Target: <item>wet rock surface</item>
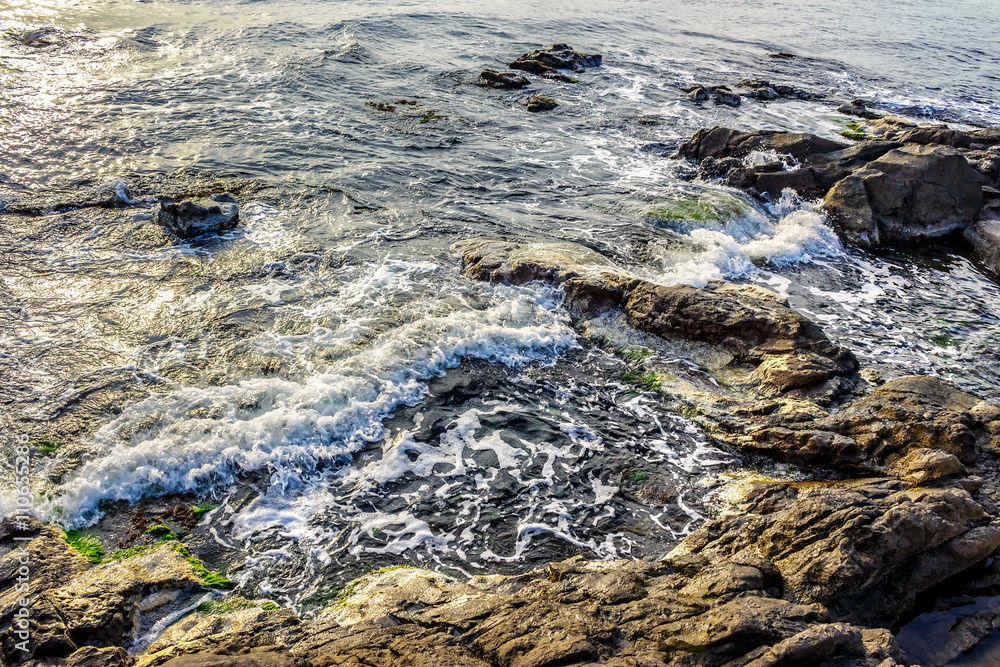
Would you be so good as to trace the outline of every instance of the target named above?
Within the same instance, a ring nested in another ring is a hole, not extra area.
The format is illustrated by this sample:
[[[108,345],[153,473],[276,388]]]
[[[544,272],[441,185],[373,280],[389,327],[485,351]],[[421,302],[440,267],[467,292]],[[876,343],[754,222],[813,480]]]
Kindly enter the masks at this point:
[[[783,598],[800,603],[821,603],[832,610],[835,617],[870,623],[884,622],[913,608],[917,595],[981,561],[1000,546],[1000,520],[993,519],[963,487],[907,488],[900,482],[880,480],[857,480],[849,482],[792,484],[783,482],[763,482],[749,487],[737,511],[706,523],[674,551],[712,558],[763,557],[781,572]]]
[[[973,223],[984,202],[982,191],[986,181],[959,152],[946,148],[930,146],[904,146],[889,152],[835,184],[825,197],[825,205],[834,221],[849,239],[877,246],[883,238],[890,243],[913,243],[962,231]]]
[[[900,655],[890,633],[830,621],[829,612],[820,605],[802,605],[778,598],[777,570],[762,561],[709,560],[686,555],[657,562],[589,562],[578,557],[517,577],[476,577],[462,584],[425,570],[406,569],[375,573],[356,582],[348,595],[315,620],[298,623],[284,612],[247,612],[177,624],[138,661],[136,665],[253,665],[272,660],[277,664],[484,665],[775,665],[806,661],[816,665],[892,665]],[[224,656],[213,655],[217,647],[226,647]]]
[[[209,233],[216,233],[234,228],[239,220],[239,208],[234,197],[227,193],[220,193],[206,198],[176,202],[163,202],[155,212],[157,222],[180,239],[194,238]]]
[[[956,130],[941,126],[921,126],[894,118],[880,116],[857,125],[848,135],[863,140],[850,146],[809,134],[766,131],[745,132],[719,127],[700,130],[680,146],[676,156],[696,161],[700,178],[715,179],[763,199],[776,200],[788,189],[805,198],[822,198],[834,228],[846,241],[863,246],[909,247],[935,238],[973,251],[986,265],[996,265],[997,246],[989,224],[997,218],[991,197],[1000,169],[1000,158],[993,164],[998,138],[997,129]],[[860,102],[843,111],[864,118],[871,116]],[[747,158],[762,153],[775,156],[764,162]],[[959,233],[966,232],[964,243]]]
[[[485,69],[480,75],[478,84],[485,87],[489,87],[499,89],[520,89],[530,85],[530,80],[523,76],[512,72],[502,72],[491,69]]]
[[[573,244],[543,243],[520,244],[487,240],[471,240],[455,243],[451,251],[462,256],[465,274],[477,279],[518,284],[538,279],[562,284],[569,304],[581,313],[592,315],[619,306],[633,326],[648,333],[718,346],[728,351],[736,362],[749,365],[753,372],[747,383],[777,395],[800,389],[813,390],[829,381],[847,388],[857,383],[858,362],[853,354],[829,341],[820,328],[790,308],[779,295],[761,287],[714,282],[702,289],[684,285],[662,286],[632,276],[595,251]]]
[[[59,530],[30,519],[22,527],[9,518],[0,523],[0,570],[4,591],[0,600],[0,640],[5,664],[21,664],[33,658],[66,658],[73,664],[121,664],[121,655],[117,648],[133,641],[143,611],[157,609],[204,588],[205,581],[189,560],[167,544],[93,567],[64,541]],[[30,635],[26,652],[17,647],[21,639],[15,632],[14,616],[18,608],[17,601],[23,593],[13,584],[25,553],[31,574]],[[149,604],[151,594],[160,595],[161,603]],[[109,648],[113,650],[94,654],[93,648]]]
[[[803,413],[756,415],[748,419],[735,416],[721,422],[722,428],[737,435],[734,441],[744,448],[760,452],[782,461],[804,463],[848,471],[892,465],[890,470],[903,477],[914,476],[922,481],[961,472],[963,464],[973,464],[982,452],[996,452],[995,433],[1000,433],[999,408],[939,378],[924,376],[911,376],[893,379],[835,413],[817,419]]]
[[[524,54],[508,65],[509,68],[524,71],[544,77],[573,82],[572,78],[560,73],[559,70],[565,70],[580,72],[586,68],[597,67],[602,64],[602,56],[595,54],[587,54],[578,52],[567,44],[559,43],[550,46],[544,49],[537,50]]]
[[[536,95],[529,99],[526,105],[527,111],[535,113],[554,109],[560,105],[555,100],[550,97]]]

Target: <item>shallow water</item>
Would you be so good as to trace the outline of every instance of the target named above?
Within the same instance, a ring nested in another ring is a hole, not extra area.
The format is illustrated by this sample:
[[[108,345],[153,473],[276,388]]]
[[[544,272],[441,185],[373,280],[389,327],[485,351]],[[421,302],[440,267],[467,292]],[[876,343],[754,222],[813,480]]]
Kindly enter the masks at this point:
[[[732,457],[714,448],[693,425],[622,380],[624,362],[580,339],[553,288],[488,286],[463,278],[448,246],[470,236],[569,240],[586,244],[654,281],[702,284],[713,278],[756,281],[776,289],[884,376],[933,372],[1000,399],[997,284],[968,259],[931,252],[926,258],[875,256],[842,247],[811,203],[788,199],[764,207],[716,185],[682,180],[668,153],[696,128],[717,124],[810,131],[834,138],[844,125],[835,104],[860,95],[895,113],[982,125],[1000,123],[998,58],[993,42],[1000,20],[989,1],[878,4],[774,2],[613,2],[582,8],[558,2],[541,11],[524,3],[130,2],[7,2],[0,10],[0,127],[4,198],[57,190],[78,194],[115,181],[185,184],[238,175],[266,185],[242,197],[244,226],[221,237],[170,246],[142,231],[146,209],[127,209],[97,225],[85,210],[0,220],[0,393],[7,429],[56,439],[60,446],[35,462],[41,512],[75,526],[93,523],[111,502],[183,491],[218,506],[208,520],[224,543],[249,559],[238,575],[245,590],[309,606],[361,570],[407,561],[456,573],[514,571],[579,551],[593,557],[646,557],[662,553],[702,520],[704,491]],[[490,91],[471,85],[479,72],[556,40],[605,55],[603,67],[580,74],[577,85],[538,80],[529,91]],[[677,87],[694,82],[733,84],[752,75],[828,94],[829,101],[746,102],[739,110],[688,104]],[[527,114],[522,100],[535,92],[554,96],[561,106],[547,114]],[[802,56],[789,60],[767,57],[780,50]]]

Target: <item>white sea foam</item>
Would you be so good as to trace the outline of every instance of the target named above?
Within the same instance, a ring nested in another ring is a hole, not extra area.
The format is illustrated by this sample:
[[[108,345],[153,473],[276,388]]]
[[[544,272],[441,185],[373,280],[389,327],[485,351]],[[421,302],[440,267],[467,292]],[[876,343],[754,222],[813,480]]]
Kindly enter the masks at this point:
[[[685,234],[692,243],[690,248],[678,250],[672,245],[670,252],[660,258],[662,273],[654,276],[657,281],[666,284],[689,284],[701,288],[712,280],[747,278],[756,274],[758,265],[766,263],[777,264],[807,263],[818,257],[838,255],[842,252],[842,247],[834,232],[829,227],[822,211],[797,197],[791,190],[786,190],[781,199],[769,206],[771,217],[755,209],[749,209],[717,223],[709,223]]]
[[[91,522],[101,516],[96,504],[103,499],[135,500],[149,493],[199,491],[230,483],[239,472],[269,470],[276,488],[294,484],[324,461],[340,460],[367,442],[385,437],[382,421],[399,406],[417,404],[427,391],[424,381],[471,357],[514,366],[536,360],[549,361],[576,342],[554,291],[496,287],[494,304],[482,310],[461,310],[414,320],[379,335],[370,345],[339,358],[302,379],[256,378],[225,386],[187,387],[133,404],[95,434],[92,459],[49,494],[44,510],[75,526]],[[516,448],[487,443],[507,465],[517,457]],[[278,294],[268,286],[259,293]],[[372,472],[372,482],[380,480],[377,471]],[[306,338],[310,346],[320,342]]]

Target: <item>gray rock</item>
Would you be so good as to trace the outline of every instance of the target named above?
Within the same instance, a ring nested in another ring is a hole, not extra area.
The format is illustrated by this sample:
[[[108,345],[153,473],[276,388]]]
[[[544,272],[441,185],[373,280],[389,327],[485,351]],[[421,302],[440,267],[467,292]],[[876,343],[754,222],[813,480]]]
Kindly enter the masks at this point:
[[[158,223],[180,239],[188,239],[210,233],[216,233],[234,228],[239,220],[239,207],[231,195],[225,193],[195,200],[186,200],[180,203],[168,202],[160,204],[156,211],[155,218]]]
[[[914,243],[964,230],[972,224],[983,204],[982,187],[986,181],[968,162],[963,155],[955,150],[941,147],[909,145],[892,150],[835,184],[825,197],[825,208],[843,236],[858,244],[876,246],[885,242]]]
[[[576,51],[566,44],[553,44],[545,49],[530,52],[523,55],[508,65],[509,68],[526,71],[539,75],[547,75],[558,74],[557,70],[563,70],[582,71],[586,68],[597,67],[602,64],[602,57],[597,54],[584,54]]]

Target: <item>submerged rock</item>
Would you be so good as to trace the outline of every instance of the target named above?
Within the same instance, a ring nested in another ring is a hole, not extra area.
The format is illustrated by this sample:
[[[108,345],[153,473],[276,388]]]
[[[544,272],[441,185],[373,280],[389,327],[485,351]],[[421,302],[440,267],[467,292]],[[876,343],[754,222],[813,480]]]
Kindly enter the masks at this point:
[[[525,77],[512,72],[502,72],[491,69],[486,69],[480,75],[478,85],[488,87],[499,89],[520,89],[530,85],[530,81]]]
[[[794,86],[785,84],[776,84],[764,79],[747,79],[739,82],[737,86],[750,90],[743,95],[750,98],[764,101],[778,99],[790,99],[809,100],[824,99],[825,95],[804,90]]]
[[[865,119],[872,120],[881,118],[884,115],[868,108],[865,100],[856,99],[847,104],[838,106],[837,111],[842,114],[849,115]]]
[[[234,228],[239,219],[239,208],[233,195],[224,193],[205,198],[185,201],[178,203],[170,201],[161,204],[157,210],[155,218],[158,223],[180,239],[187,239],[210,233],[214,233]]]
[[[529,99],[526,105],[527,111],[532,112],[538,112],[551,110],[559,106],[555,100],[549,97],[537,95]]]
[[[561,43],[552,45],[544,49],[533,51],[523,55],[508,65],[509,68],[526,71],[541,76],[571,82],[575,82],[573,78],[560,74],[559,70],[582,71],[586,68],[597,67],[602,64],[602,56],[597,54],[589,54],[579,53],[566,44]]]

